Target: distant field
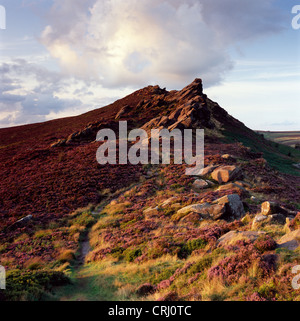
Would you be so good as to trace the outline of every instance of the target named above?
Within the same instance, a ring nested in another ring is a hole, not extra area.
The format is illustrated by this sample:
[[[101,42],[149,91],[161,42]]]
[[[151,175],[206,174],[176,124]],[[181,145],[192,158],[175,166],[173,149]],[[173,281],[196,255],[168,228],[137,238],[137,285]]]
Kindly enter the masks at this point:
[[[278,132],[262,131],[258,131],[259,134],[263,134],[265,138],[282,144],[287,145],[291,147],[295,147],[296,144],[300,144],[300,131],[294,131]]]

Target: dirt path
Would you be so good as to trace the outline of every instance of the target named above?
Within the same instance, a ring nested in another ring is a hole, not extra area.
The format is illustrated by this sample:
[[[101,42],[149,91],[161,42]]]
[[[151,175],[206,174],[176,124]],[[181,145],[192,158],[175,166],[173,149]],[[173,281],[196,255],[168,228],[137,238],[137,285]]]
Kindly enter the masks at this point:
[[[73,266],[73,270],[71,278],[73,283],[62,288],[57,290],[57,296],[59,300],[66,301],[97,301],[101,300],[100,295],[93,285],[93,275],[86,276],[86,270],[89,268],[86,264],[86,258],[92,248],[91,247],[89,237],[90,228],[85,232],[83,237],[80,243],[79,254],[75,263]],[[141,183],[137,183],[125,189],[108,197],[98,209],[97,207],[97,211],[92,213],[95,215],[99,215],[108,204],[114,200],[117,200],[119,196],[127,191],[140,184]]]

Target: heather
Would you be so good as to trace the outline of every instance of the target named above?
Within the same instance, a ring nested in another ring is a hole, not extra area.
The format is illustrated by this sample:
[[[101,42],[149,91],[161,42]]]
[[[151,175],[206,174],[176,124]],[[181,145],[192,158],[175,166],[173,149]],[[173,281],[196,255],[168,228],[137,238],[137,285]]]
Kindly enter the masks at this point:
[[[169,92],[156,86],[142,89],[107,107],[80,116],[48,122],[39,126],[33,125],[1,130],[0,147],[1,162],[0,211],[0,264],[6,268],[8,279],[7,292],[0,291],[0,300],[198,300],[287,301],[300,299],[299,291],[292,287],[293,267],[300,264],[299,215],[300,184],[299,173],[290,163],[299,161],[297,152],[288,155],[246,127],[203,94],[201,81],[197,80],[181,91]],[[96,151],[100,143],[94,140],[99,129],[108,127],[117,130],[119,119],[128,120],[129,128],[142,127],[146,130],[162,125],[171,128],[205,128],[205,149],[204,172],[194,176],[185,175],[186,165],[104,165],[99,165],[96,160]],[[20,137],[29,137],[25,145]],[[274,155],[273,163],[269,161],[270,154]]]

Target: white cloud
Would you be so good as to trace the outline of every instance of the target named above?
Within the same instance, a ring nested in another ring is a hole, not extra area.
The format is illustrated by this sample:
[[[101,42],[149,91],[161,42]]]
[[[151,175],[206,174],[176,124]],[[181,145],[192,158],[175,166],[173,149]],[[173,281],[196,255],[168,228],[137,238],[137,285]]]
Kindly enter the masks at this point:
[[[195,77],[202,77],[207,85],[217,84],[226,72],[232,68],[233,64],[228,49],[232,44],[281,30],[281,23],[283,18],[279,11],[272,6],[273,1],[203,0],[127,0],[84,0],[60,1],[56,0],[49,17],[49,24],[45,29],[41,37],[41,41],[59,62],[64,72],[85,79],[100,79],[102,86],[109,88],[114,87],[138,87],[153,83],[170,88],[179,88],[188,83]]]

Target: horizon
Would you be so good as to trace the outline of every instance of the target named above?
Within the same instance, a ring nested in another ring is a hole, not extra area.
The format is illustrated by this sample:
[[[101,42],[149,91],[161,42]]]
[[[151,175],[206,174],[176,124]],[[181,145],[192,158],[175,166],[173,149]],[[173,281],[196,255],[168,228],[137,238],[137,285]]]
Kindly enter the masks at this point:
[[[280,0],[259,2],[245,1],[241,4],[234,0],[221,1],[193,0],[177,1],[165,0],[145,1],[103,1],[95,0],[73,1],[41,0],[5,1],[0,2],[6,10],[6,30],[0,30],[0,64],[2,88],[0,94],[0,128],[6,128],[80,115],[89,111],[103,107],[147,85],[158,85],[163,88],[180,90],[196,78],[203,79],[204,93],[248,127],[258,131],[300,131],[299,92],[300,77],[299,64],[300,30],[292,27],[293,14],[292,9],[298,2],[293,0],[286,1]]]

